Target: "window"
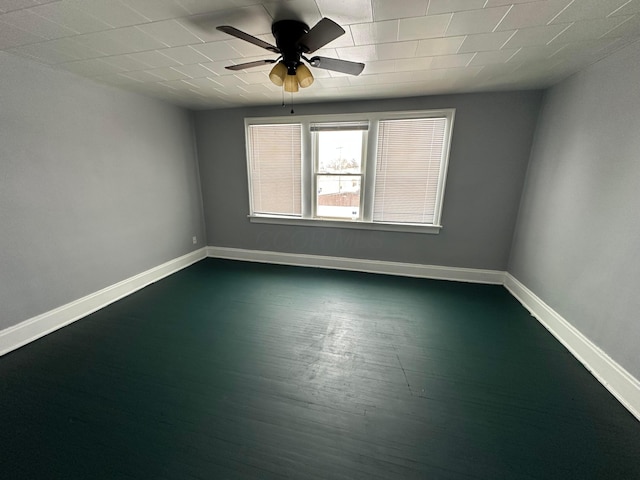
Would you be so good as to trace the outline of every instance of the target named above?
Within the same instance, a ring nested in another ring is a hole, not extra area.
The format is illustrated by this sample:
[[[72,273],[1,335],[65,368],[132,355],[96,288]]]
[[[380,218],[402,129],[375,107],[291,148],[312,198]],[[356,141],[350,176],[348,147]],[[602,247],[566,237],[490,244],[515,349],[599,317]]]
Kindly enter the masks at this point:
[[[454,115],[454,109],[440,111],[394,112],[348,115],[263,118],[245,119],[251,212],[249,216],[252,222],[283,223],[435,233],[441,228],[440,219]]]

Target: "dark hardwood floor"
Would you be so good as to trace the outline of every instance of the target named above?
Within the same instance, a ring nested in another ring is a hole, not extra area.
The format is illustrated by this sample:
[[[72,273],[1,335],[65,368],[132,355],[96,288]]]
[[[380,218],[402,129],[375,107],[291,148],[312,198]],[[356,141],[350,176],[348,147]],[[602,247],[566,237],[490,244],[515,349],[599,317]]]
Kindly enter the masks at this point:
[[[503,287],[207,259],[0,359],[0,477],[4,479],[287,479],[640,479],[640,425]]]

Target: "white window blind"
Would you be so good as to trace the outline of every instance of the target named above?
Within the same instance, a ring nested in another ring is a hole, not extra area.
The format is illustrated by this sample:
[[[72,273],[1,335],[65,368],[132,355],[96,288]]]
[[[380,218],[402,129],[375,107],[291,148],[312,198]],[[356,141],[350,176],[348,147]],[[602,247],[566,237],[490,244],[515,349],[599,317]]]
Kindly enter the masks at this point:
[[[415,119],[380,120],[379,125],[373,212],[373,222],[433,224],[438,200],[440,172],[445,151],[446,118],[421,118]]]
[[[272,124],[270,125],[250,125],[248,129],[249,167],[251,171],[252,213],[301,216],[301,196],[301,124]]]

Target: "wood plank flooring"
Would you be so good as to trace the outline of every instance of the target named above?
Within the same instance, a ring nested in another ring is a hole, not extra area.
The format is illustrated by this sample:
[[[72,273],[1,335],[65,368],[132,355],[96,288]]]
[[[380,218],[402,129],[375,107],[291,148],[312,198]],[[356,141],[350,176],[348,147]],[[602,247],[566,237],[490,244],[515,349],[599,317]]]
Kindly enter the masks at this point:
[[[614,479],[640,479],[640,425],[503,287],[207,259],[0,359],[0,478],[7,479]]]

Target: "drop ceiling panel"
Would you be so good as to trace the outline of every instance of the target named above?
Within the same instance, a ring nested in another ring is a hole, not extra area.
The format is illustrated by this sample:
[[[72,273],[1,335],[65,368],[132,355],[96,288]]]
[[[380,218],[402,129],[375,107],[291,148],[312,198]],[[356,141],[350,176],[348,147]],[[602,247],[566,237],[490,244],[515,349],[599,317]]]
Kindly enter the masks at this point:
[[[0,0],[0,50],[102,82],[196,109],[255,104],[280,104],[282,91],[268,80],[269,64],[242,71],[230,71],[225,66],[275,57],[271,52],[218,31],[215,26],[230,25],[275,45],[270,26],[277,19],[297,17],[312,27],[323,16],[336,20],[346,33],[314,54],[367,63],[362,74],[358,77],[311,67],[316,83],[294,95],[297,102],[521,88],[544,88],[640,38],[640,0],[204,0]]]
[[[376,22],[385,20],[405,18],[416,17],[421,17],[427,14],[427,7],[429,4],[429,0],[409,0],[400,2],[385,0],[372,0],[373,10],[373,17]]]
[[[410,40],[428,38],[434,38],[443,37],[450,24],[452,15],[449,14],[426,16],[399,20],[399,29],[398,40]]]
[[[510,7],[499,7],[484,9],[464,11],[454,13],[450,24],[446,32],[446,36],[454,36],[478,33],[486,33],[494,31],[502,19],[507,13]]]

